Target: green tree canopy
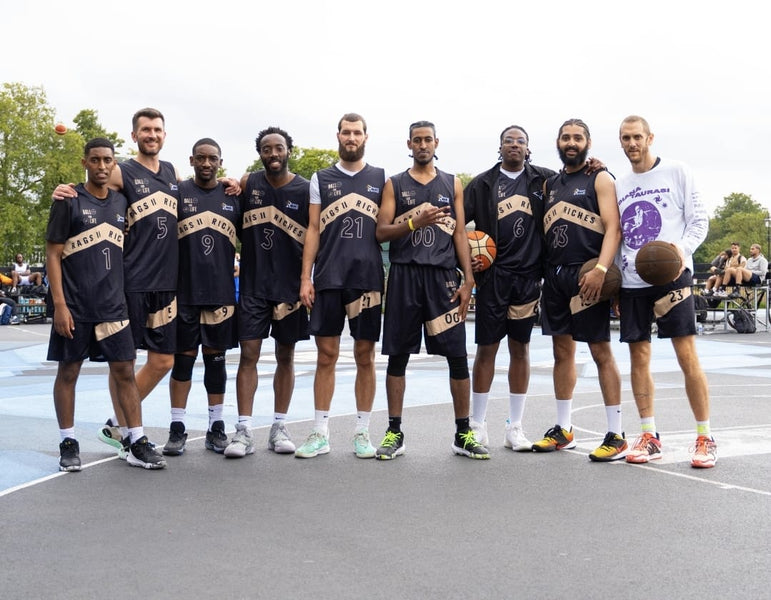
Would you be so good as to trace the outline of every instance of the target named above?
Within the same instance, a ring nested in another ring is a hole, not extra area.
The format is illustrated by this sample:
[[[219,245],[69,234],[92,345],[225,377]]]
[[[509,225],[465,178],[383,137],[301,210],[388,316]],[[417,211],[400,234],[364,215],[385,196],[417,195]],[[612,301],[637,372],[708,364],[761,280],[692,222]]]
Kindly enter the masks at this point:
[[[741,246],[742,254],[748,256],[750,245],[754,243],[760,244],[765,254],[769,254],[768,241],[769,232],[765,224],[765,220],[769,212],[761,205],[753,200],[751,196],[743,193],[732,193],[724,198],[723,204],[715,210],[714,217],[710,219],[708,237],[694,255],[694,261],[704,263],[712,261],[717,254],[730,247],[732,242],[738,242]]]

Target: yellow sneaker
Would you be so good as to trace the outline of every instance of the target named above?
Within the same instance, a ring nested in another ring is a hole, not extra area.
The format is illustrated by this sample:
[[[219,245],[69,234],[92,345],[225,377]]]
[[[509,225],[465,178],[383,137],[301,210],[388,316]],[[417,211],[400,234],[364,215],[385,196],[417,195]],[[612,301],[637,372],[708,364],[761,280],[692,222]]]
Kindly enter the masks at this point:
[[[589,459],[596,462],[608,462],[624,458],[628,446],[623,433],[620,435],[612,432],[608,432],[605,437],[601,445],[589,454]]]

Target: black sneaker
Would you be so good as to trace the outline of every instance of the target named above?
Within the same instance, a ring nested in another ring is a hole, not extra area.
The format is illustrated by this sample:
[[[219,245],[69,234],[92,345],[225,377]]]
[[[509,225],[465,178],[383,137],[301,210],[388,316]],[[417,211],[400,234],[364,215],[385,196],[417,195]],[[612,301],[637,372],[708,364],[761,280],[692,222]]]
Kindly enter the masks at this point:
[[[81,461],[79,455],[79,444],[75,439],[67,437],[59,444],[60,452],[59,471],[73,472],[81,470]]]
[[[178,456],[183,454],[187,437],[187,433],[185,433],[185,427],[184,423],[175,421],[170,424],[169,438],[164,446],[162,451],[164,455]]]
[[[225,433],[225,428],[224,421],[219,420],[213,423],[210,430],[206,432],[205,447],[208,449],[220,454],[223,453],[228,444],[228,439]]]
[[[166,462],[162,455],[157,450],[154,445],[149,442],[147,436],[143,436],[130,446],[130,450],[127,456],[127,460],[128,464],[146,469],[161,469],[166,467]]]
[[[391,460],[405,453],[404,438],[404,434],[401,432],[395,432],[387,429],[385,436],[376,451],[376,458],[382,460]]]
[[[131,444],[129,434],[127,436],[121,439],[121,447],[118,451],[118,455],[119,459],[123,460],[127,460],[128,455],[130,451]]]
[[[457,455],[465,456],[476,459],[489,459],[490,455],[487,448],[477,442],[474,431],[471,428],[465,431],[456,433],[452,447],[453,452]]]

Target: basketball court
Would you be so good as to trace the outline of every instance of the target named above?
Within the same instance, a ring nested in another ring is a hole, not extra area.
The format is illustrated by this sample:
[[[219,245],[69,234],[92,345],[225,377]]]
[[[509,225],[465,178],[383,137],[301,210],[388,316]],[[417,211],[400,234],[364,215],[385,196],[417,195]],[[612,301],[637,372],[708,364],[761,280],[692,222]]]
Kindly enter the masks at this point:
[[[76,430],[85,469],[79,473],[58,473],[58,433],[51,396],[55,365],[44,361],[50,324],[0,327],[0,532],[3,551],[0,588],[6,598],[176,597],[185,598],[515,598],[623,599],[766,598],[771,587],[768,558],[771,542],[771,334],[741,335],[731,332],[700,336],[696,342],[711,386],[713,431],[720,450],[715,469],[694,470],[687,458],[696,434],[670,343],[654,341],[653,366],[657,388],[657,419],[665,456],[651,465],[594,464],[586,457],[605,434],[605,417],[594,366],[585,345],[578,344],[579,375],[573,416],[578,448],[549,454],[513,453],[501,445],[507,412],[506,351],[499,354],[488,415],[491,461],[474,461],[452,455],[450,448],[454,428],[445,361],[421,354],[410,359],[403,424],[407,454],[393,461],[359,460],[352,453],[354,371],[351,340],[344,339],[330,426],[331,454],[307,460],[272,454],[265,448],[272,415],[271,375],[275,366],[271,342],[265,342],[255,407],[257,452],[242,459],[228,459],[203,449],[207,415],[200,360],[196,367],[188,410],[188,450],[160,472],[131,468],[96,438],[96,431],[110,413],[105,365],[85,363],[78,388]],[[523,427],[532,441],[555,423],[550,341],[535,330],[531,347],[532,378]],[[315,348],[312,341],[297,345],[297,376],[289,428],[298,446],[312,427]],[[169,419],[168,385],[165,380],[143,404],[146,432],[155,443],[165,443]],[[640,428],[630,391],[628,353],[613,330],[613,347],[622,374],[624,422],[630,443]],[[386,428],[385,359],[378,355],[378,392],[370,430],[376,444]],[[237,350],[228,354],[227,434],[234,432]],[[468,351],[473,361],[473,322],[468,323]]]

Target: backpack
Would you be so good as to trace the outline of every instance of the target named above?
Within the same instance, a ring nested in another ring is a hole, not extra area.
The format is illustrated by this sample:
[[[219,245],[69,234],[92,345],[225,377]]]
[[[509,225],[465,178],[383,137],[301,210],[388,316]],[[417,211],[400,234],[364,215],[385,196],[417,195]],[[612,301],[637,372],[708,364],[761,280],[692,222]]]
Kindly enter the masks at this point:
[[[699,294],[695,294],[694,298],[696,317],[697,322],[701,323],[705,323],[707,321],[708,311],[710,307],[707,298]]]
[[[746,309],[740,308],[735,310],[730,311],[727,316],[728,324],[739,333],[756,333],[756,327],[755,320],[751,312]]]

